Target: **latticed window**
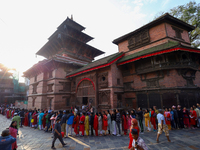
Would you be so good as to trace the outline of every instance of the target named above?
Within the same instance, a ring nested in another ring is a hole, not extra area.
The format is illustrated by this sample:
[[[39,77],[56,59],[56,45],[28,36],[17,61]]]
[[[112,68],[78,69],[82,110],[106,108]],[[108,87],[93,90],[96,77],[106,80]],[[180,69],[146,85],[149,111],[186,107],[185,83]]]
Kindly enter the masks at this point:
[[[48,74],[49,78],[52,78],[53,76],[53,70],[50,70]]]
[[[175,27],[173,27],[171,28],[175,31],[175,35],[177,35],[174,37],[181,39],[182,39],[182,35],[180,34],[184,31]]]
[[[37,94],[37,84],[33,84],[32,87],[33,85],[33,89],[32,94]]]
[[[48,84],[47,87],[47,92],[53,92],[53,84]]]

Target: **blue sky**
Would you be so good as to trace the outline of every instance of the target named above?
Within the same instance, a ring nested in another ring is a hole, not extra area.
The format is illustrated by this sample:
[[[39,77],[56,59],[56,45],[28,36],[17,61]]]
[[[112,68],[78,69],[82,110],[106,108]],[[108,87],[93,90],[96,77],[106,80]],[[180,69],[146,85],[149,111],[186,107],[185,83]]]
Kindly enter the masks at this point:
[[[31,0],[33,1],[22,0],[11,0],[7,1],[0,1],[0,62],[12,68],[16,68],[21,74],[36,63],[44,58],[39,56],[35,57],[35,53],[46,43],[48,38],[65,19],[72,14],[75,21],[86,27],[85,33],[95,38],[95,39],[88,43],[89,44],[107,53],[97,58],[109,55],[118,51],[117,46],[112,43],[113,40],[127,33],[132,31],[149,22],[152,21],[156,14],[162,11],[166,12],[171,8],[188,3],[190,0],[103,0],[99,1],[95,0]],[[197,3],[200,3],[200,0],[196,0]],[[23,81],[22,77],[19,81]]]

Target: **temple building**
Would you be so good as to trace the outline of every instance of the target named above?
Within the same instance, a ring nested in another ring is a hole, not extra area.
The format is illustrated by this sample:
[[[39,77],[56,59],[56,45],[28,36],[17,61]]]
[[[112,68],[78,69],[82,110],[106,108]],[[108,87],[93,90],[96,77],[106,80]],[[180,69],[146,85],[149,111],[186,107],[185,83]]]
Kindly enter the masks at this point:
[[[113,43],[118,45],[118,53],[113,54],[98,60],[94,61],[94,58],[105,53],[87,44],[93,38],[82,32],[85,28],[71,19],[67,18],[50,37],[48,42],[35,54],[44,56],[46,59],[36,64],[23,74],[30,79],[30,83],[28,101],[28,108],[52,109],[56,110],[61,109],[68,109],[72,106],[80,107],[83,105],[89,105],[99,111],[116,108],[121,109],[128,109],[140,107],[147,108],[154,106],[161,108],[179,104],[188,107],[200,101],[200,75],[199,70],[200,50],[191,46],[188,32],[194,30],[194,27],[166,13],[157,19],[145,25],[134,31],[115,39]]]

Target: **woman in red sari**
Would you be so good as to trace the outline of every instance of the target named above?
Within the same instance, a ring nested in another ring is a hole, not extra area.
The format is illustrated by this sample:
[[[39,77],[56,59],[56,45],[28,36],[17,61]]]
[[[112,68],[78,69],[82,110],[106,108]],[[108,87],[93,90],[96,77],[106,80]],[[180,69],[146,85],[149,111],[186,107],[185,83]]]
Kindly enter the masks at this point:
[[[73,121],[74,127],[74,131],[76,134],[76,136],[79,136],[79,128],[78,130],[79,126],[79,113],[77,113],[74,118],[74,123]]]
[[[79,121],[80,125],[80,130],[82,133],[81,137],[82,136],[84,136],[85,127],[84,129],[85,125],[84,127],[85,117],[85,113],[82,113],[82,115],[80,119],[80,123]]]
[[[131,149],[132,147],[133,138],[131,134],[131,130],[133,129],[137,129],[138,133],[138,137],[139,135],[140,130],[138,126],[138,122],[134,117],[131,121],[131,125],[129,135],[130,140],[128,148]]]
[[[32,124],[32,126],[33,128],[37,126],[37,114],[36,110],[35,110],[32,116],[32,120],[33,118],[34,120]]]
[[[10,117],[9,116],[9,109],[8,108],[6,112],[6,116],[9,120]]]
[[[13,118],[15,110],[13,109],[11,113],[11,117]]]
[[[123,126],[124,135],[128,134],[127,133],[127,120],[125,111],[124,110],[122,117],[122,128]]]
[[[165,108],[164,116],[165,118],[166,125],[167,125],[169,130],[171,130],[171,115],[167,108]]]
[[[196,125],[197,116],[196,112],[193,108],[192,106],[190,109],[190,117],[189,115],[190,119],[190,123],[192,127],[193,125],[192,129],[195,129]]]
[[[24,126],[28,126],[28,116],[29,112],[26,110],[24,122]]]
[[[98,136],[98,114],[97,112],[94,118],[93,127],[95,131],[95,135]]]
[[[44,113],[42,120],[43,129],[45,129],[46,123],[46,118],[47,112],[45,110]]]
[[[104,135],[106,135],[107,131],[108,121],[107,120],[107,116],[104,110],[103,113],[103,127],[102,128],[104,131],[105,132]]]
[[[151,109],[150,107],[150,119],[152,126],[153,124],[154,131],[156,131],[156,115],[157,115],[152,107]]]

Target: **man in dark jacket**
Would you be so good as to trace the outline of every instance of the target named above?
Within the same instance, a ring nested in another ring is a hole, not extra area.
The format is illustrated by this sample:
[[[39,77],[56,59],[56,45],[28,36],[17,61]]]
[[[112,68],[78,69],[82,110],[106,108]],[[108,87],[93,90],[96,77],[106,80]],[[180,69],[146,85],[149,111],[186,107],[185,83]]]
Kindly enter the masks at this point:
[[[138,111],[135,113],[138,115],[138,119],[141,130],[141,134],[143,134],[143,112],[141,108],[139,107],[138,106]]]
[[[23,108],[20,112],[21,123],[20,127],[22,127],[23,122],[24,118],[24,110]]]
[[[177,129],[178,128],[179,130],[179,126],[178,115],[176,108],[177,107],[173,105],[172,108],[174,115],[175,128]]]
[[[61,118],[57,118],[56,121],[56,123],[54,127],[54,137],[52,143],[52,147],[50,148],[55,149],[56,149],[54,146],[56,139],[58,138],[63,146],[64,148],[66,144],[64,143],[62,138],[61,131],[61,125],[60,124]]]
[[[116,114],[117,112],[116,117],[116,122],[119,132],[120,133],[116,136],[121,136],[120,127],[121,116],[119,110],[116,110]]]
[[[177,110],[178,116],[179,128],[184,128],[183,117],[183,110],[182,110],[180,105],[179,104],[177,108],[179,108]]]
[[[64,137],[66,137],[66,124],[67,118],[66,109],[65,111],[64,109],[63,114],[61,121],[61,129],[63,133],[64,131]]]
[[[90,115],[90,121],[91,131],[91,135],[93,135],[93,128],[94,120],[94,116],[92,112]]]

